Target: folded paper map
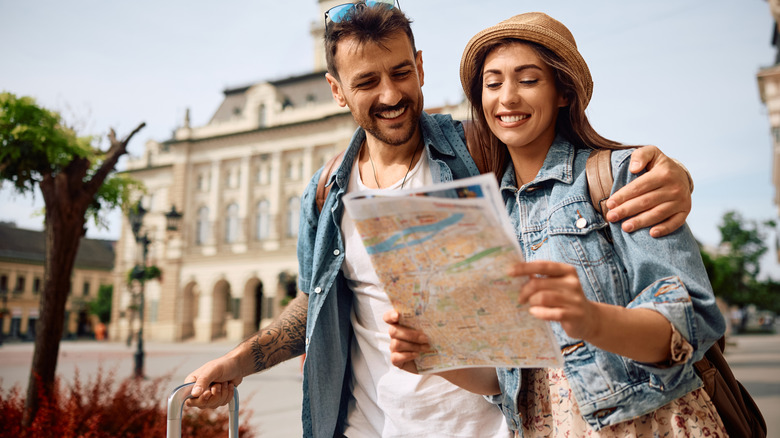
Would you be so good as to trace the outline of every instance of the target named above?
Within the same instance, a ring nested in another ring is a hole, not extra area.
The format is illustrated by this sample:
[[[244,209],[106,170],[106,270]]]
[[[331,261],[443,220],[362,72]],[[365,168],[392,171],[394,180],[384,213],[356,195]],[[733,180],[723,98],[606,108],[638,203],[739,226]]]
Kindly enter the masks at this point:
[[[381,283],[395,309],[400,312],[402,324],[422,330],[429,338],[433,351],[421,355],[416,361],[418,372],[425,373],[476,366],[515,367],[558,367],[562,365],[561,356],[548,322],[533,318],[518,302],[519,291],[526,278],[508,277],[508,267],[523,259],[493,175],[480,176],[406,191],[385,191],[371,190],[348,194],[344,199],[347,212],[353,219]]]

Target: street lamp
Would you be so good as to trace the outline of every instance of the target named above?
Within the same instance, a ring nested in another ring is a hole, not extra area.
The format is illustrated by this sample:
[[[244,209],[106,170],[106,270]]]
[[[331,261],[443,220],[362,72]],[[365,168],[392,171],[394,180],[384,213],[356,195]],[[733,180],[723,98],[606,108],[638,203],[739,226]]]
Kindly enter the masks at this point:
[[[146,232],[141,233],[144,217],[148,211],[143,208],[140,199],[136,205],[131,208],[128,214],[128,217],[134,237],[141,250],[141,261],[134,266],[132,273],[132,278],[138,280],[140,284],[138,313],[139,323],[137,349],[134,357],[135,361],[134,374],[136,378],[140,378],[144,377],[144,364],[143,331],[144,319],[146,268],[148,252],[148,245],[151,242]],[[172,206],[170,211],[165,214],[166,220],[166,229],[169,231],[177,231],[183,215]]]
[[[7,307],[8,295],[9,291],[5,285],[0,285],[0,296],[2,299],[2,304],[0,304],[0,347],[4,341],[4,335],[3,331],[4,327],[5,317],[7,311]]]
[[[166,220],[166,229],[169,231],[177,231],[183,215],[182,213],[177,211],[175,206],[176,205],[172,206],[170,211],[165,214]]]

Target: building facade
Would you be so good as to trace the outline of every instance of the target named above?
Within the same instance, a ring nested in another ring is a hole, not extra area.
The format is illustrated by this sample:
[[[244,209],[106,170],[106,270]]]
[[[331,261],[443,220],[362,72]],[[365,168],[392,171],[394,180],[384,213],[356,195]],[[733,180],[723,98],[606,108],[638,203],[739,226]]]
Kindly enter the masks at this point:
[[[129,160],[126,173],[145,184],[147,191],[141,201],[146,209],[145,228],[150,237],[148,262],[162,269],[162,279],[148,281],[145,286],[144,337],[164,341],[196,340],[206,342],[219,338],[242,340],[273,319],[296,293],[297,265],[296,247],[301,194],[314,173],[328,160],[346,147],[357,126],[348,109],[339,107],[333,100],[330,88],[324,78],[326,68],[322,45],[323,21],[312,23],[311,32],[315,46],[315,72],[226,90],[222,102],[207,125],[192,128],[188,115],[169,141],[147,143],[142,157]],[[135,265],[139,251],[126,219],[117,246],[114,302],[109,336],[114,340],[127,339],[139,328],[136,314],[138,291],[127,285],[127,273]],[[164,214],[173,206],[184,214],[179,231],[166,231]],[[322,15],[330,7],[343,2],[338,0],[323,0],[318,2]],[[430,110],[447,112],[455,108]]]
[[[13,224],[0,223],[0,312],[3,316],[0,328],[3,339],[22,340],[32,340],[35,336],[36,324],[39,315],[40,297],[44,284],[45,235],[43,231],[36,231],[17,228]],[[113,284],[114,242],[105,240],[89,239],[83,238],[80,244],[71,279],[71,288],[67,302],[63,338],[92,337],[98,321],[96,317],[88,313],[88,304],[97,297],[99,286]]]
[[[769,118],[772,142],[772,184],[776,187],[773,202],[779,209],[780,215],[780,28],[778,24],[780,20],[780,0],[768,0],[770,12],[775,20],[772,32],[772,45],[776,47],[776,55],[773,65],[760,69],[756,76],[761,100],[766,106]],[[777,248],[777,260],[780,261],[780,248]]]

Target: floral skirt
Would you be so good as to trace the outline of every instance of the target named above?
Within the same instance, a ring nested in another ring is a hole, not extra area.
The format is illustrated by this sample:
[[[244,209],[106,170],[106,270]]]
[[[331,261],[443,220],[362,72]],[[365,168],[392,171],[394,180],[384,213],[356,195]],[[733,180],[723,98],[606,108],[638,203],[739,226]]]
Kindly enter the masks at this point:
[[[717,412],[707,393],[702,389],[698,389],[648,414],[596,431],[582,418],[576,401],[562,369],[524,369],[523,384],[526,389],[520,401],[520,410],[523,420],[522,429],[522,437],[640,437],[647,438],[670,437],[698,437],[723,438],[728,436]]]

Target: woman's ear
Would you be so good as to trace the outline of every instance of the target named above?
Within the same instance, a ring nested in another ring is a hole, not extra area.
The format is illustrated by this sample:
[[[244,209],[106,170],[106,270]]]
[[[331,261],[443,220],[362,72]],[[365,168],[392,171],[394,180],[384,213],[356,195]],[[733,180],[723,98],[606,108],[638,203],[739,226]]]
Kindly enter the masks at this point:
[[[563,94],[559,94],[558,99],[558,107],[561,108],[569,106],[570,102],[570,100],[567,96]]]

